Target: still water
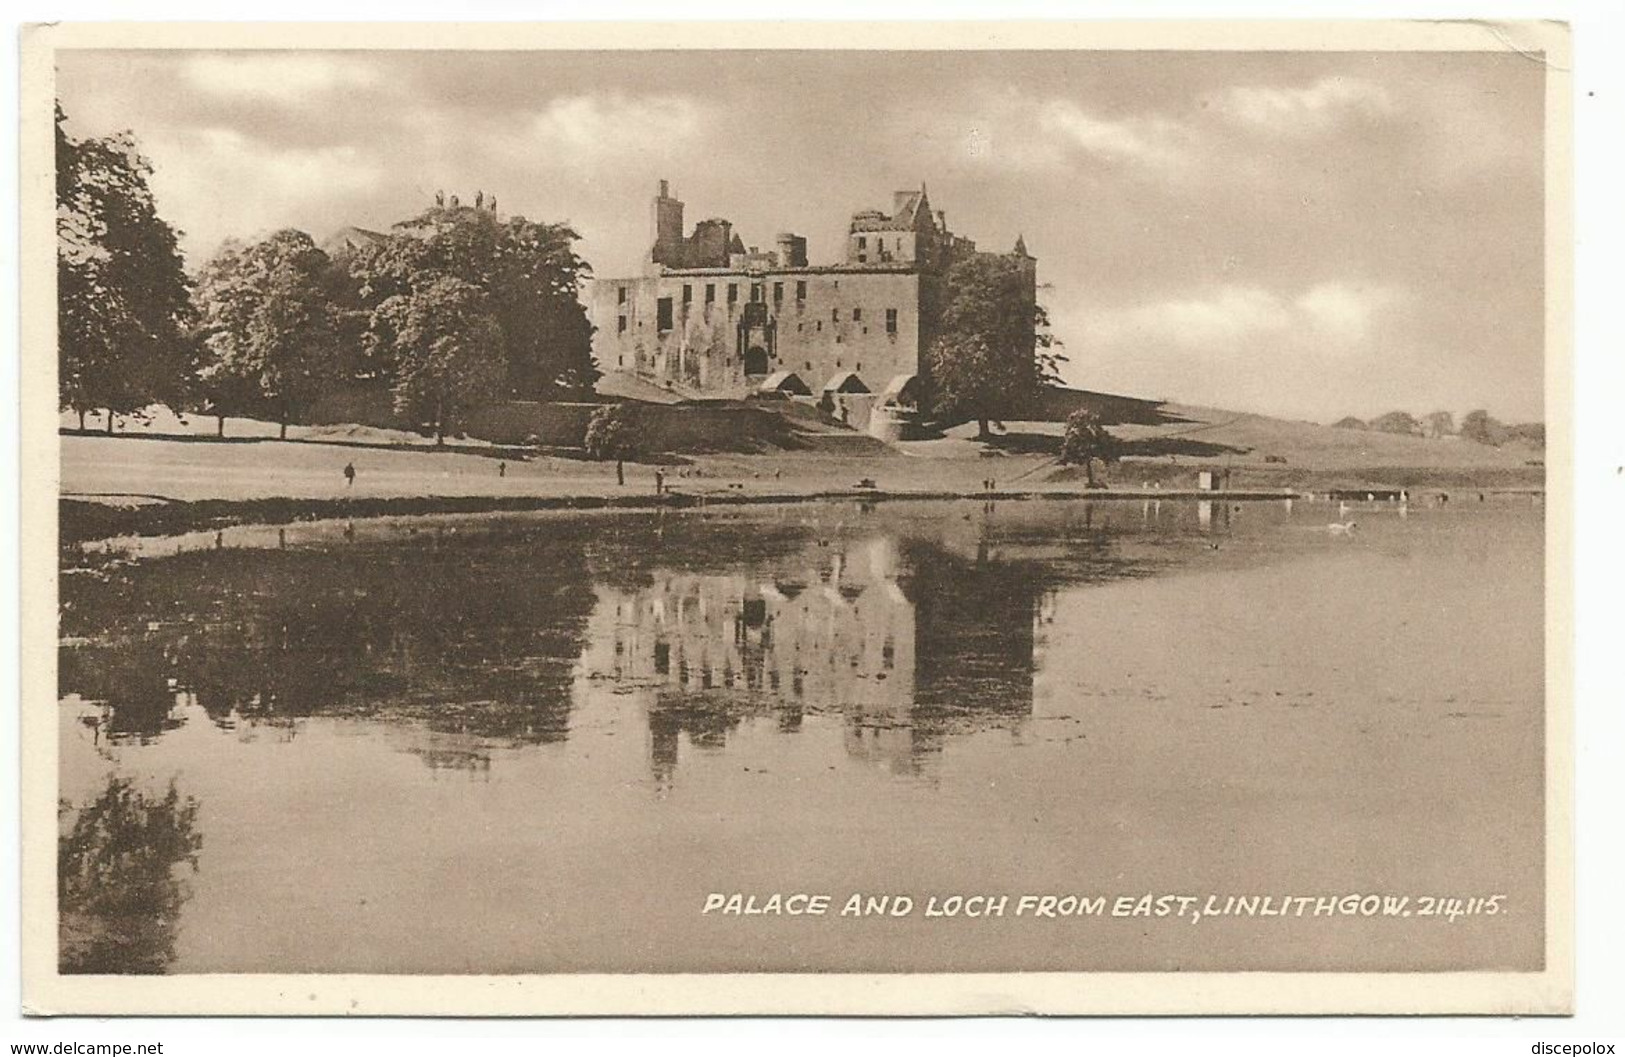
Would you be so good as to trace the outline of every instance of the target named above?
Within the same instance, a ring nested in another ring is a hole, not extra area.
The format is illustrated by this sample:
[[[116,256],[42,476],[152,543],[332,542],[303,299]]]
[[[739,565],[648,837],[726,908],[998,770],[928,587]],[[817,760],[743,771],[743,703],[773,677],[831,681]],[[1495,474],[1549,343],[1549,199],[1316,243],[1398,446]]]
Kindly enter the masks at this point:
[[[1543,512],[1529,497],[1448,505],[1360,504],[1354,534],[1332,533],[1336,504],[1121,502],[809,504],[687,512],[408,519],[253,528],[112,545],[66,556],[62,581],[60,887],[65,972],[362,972],[1538,969],[1543,955]],[[1499,899],[1496,912],[1458,916],[1016,916],[1018,897],[1371,895]],[[701,913],[709,895],[827,894],[824,917]],[[927,918],[929,899],[1009,895],[1004,916]],[[905,916],[841,917],[851,894],[914,900]]]

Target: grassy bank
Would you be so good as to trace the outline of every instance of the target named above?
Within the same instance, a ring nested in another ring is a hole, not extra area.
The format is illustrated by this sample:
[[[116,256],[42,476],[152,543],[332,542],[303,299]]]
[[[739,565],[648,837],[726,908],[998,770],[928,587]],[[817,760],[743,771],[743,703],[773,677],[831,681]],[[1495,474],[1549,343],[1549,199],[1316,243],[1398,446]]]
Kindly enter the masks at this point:
[[[164,422],[112,436],[68,430],[61,438],[62,540],[69,543],[130,534],[152,535],[237,524],[384,516],[773,502],[866,496],[888,499],[998,496],[1002,498],[1174,496],[1191,492],[1202,469],[1226,471],[1232,495],[1398,488],[1417,492],[1543,490],[1545,475],[1539,450],[1370,433],[1166,404],[1166,422],[1114,427],[1124,458],[1099,475],[1108,488],[1088,491],[1082,469],[1058,464],[1059,423],[1010,423],[992,439],[977,439],[973,425],[889,448],[857,434],[808,436],[794,449],[758,453],[667,455],[658,463],[627,463],[621,480],[614,463],[589,461],[577,453],[508,449],[472,442],[443,447],[354,427],[304,428],[279,441],[273,426],[234,421],[224,441],[202,431],[200,422],[171,433]],[[657,474],[668,494],[656,497]]]

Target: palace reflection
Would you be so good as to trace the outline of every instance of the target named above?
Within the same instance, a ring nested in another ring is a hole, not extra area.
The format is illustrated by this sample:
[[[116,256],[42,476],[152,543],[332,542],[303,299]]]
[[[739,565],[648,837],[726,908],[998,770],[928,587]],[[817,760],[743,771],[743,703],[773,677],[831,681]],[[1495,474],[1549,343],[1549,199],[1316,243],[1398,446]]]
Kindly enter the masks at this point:
[[[671,782],[683,739],[698,749],[721,748],[745,718],[770,718],[780,732],[795,733],[808,713],[840,715],[846,752],[899,774],[913,774],[954,735],[1020,723],[1032,710],[1037,625],[1050,587],[1031,562],[993,558],[986,544],[969,543],[969,557],[937,540],[878,535],[859,539],[815,541],[764,568],[728,574],[665,570],[639,590],[604,590],[586,635],[583,669],[625,688],[653,688],[648,711],[651,772],[659,786]]]

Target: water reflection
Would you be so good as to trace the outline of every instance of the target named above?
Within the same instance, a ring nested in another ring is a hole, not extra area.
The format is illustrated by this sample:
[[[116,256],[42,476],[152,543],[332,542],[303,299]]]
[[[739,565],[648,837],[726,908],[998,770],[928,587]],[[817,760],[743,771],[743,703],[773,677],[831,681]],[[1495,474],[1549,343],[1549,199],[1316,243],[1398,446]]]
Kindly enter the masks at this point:
[[[640,515],[378,521],[233,530],[80,554],[61,580],[62,965],[72,971],[323,972],[916,970],[1236,968],[1209,945],[1141,932],[1081,948],[1065,932],[979,932],[974,965],[935,943],[871,931],[859,963],[848,943],[789,931],[725,940],[691,912],[690,887],[724,877],[972,892],[1000,880],[1106,890],[1128,876],[1176,890],[1211,885],[1309,891],[1340,882],[1351,861],[1412,864],[1393,884],[1433,891],[1445,864],[1474,863],[1467,887],[1510,883],[1521,905],[1540,905],[1539,813],[1508,813],[1507,789],[1539,789],[1539,515],[1364,514],[1358,538],[1329,535],[1335,504],[1232,506],[1152,501],[833,505]],[[1246,969],[1394,965],[1366,936],[1302,934],[1289,952],[1247,952]],[[1460,931],[1449,965],[1506,965],[1498,937]],[[1540,963],[1538,923],[1518,948]]]
[[[79,807],[64,803],[60,809],[63,831],[59,841],[58,874],[59,920],[59,964],[61,973],[129,974],[161,972],[173,960],[178,916],[190,892],[176,871],[185,864],[196,870],[203,838],[196,828],[197,800],[181,796],[173,782],[163,796],[153,796],[134,788],[129,778],[114,775],[94,800]]]
[[[1015,725],[1032,712],[1035,658],[1042,613],[1065,566],[1037,560],[1033,548],[1073,556],[1069,579],[1110,579],[1144,572],[1145,565],[1111,555],[1109,543],[1092,535],[1033,539],[1018,531],[992,538],[982,527],[967,534],[879,535],[840,540],[816,539],[776,561],[733,573],[662,570],[641,590],[606,590],[589,633],[583,671],[629,692],[652,686],[648,715],[651,772],[658,787],[671,784],[683,739],[698,750],[721,748],[746,717],[771,715],[779,733],[795,733],[808,713],[841,713],[848,754],[873,760],[897,773],[917,773],[950,735]]]

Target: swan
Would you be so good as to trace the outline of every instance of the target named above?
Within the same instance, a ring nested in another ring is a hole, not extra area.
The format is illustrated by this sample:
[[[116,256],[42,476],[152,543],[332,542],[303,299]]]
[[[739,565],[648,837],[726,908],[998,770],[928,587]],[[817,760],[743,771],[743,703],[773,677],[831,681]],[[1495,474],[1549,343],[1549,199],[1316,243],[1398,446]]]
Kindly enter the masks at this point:
[[[1333,535],[1352,535],[1357,526],[1357,522],[1353,521],[1337,522],[1328,524],[1327,528],[1329,533]]]

